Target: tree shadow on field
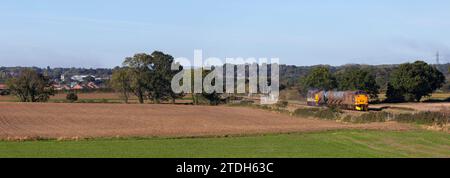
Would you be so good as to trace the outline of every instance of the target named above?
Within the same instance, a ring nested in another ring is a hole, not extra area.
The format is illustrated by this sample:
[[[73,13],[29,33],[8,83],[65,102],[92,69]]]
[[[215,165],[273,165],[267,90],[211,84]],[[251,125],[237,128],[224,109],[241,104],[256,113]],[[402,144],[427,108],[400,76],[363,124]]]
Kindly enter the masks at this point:
[[[412,108],[403,107],[391,106],[382,106],[384,107],[376,108],[369,108],[369,111],[383,111],[389,109],[401,110],[408,111],[414,111],[414,109]]]
[[[450,97],[449,97],[445,99],[428,99],[422,102],[425,103],[445,103],[450,102]]]

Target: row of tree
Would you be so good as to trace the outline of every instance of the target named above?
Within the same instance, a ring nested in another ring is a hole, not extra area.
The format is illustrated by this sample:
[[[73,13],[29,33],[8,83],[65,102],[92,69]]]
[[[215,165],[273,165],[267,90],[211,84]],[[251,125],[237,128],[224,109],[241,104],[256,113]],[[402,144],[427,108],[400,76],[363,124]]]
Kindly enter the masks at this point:
[[[156,51],[151,54],[142,53],[136,54],[132,57],[127,57],[123,63],[122,67],[116,67],[113,71],[110,82],[111,86],[116,90],[120,92],[125,102],[127,103],[131,95],[135,95],[138,99],[139,103],[144,103],[146,99],[156,103],[170,100],[173,104],[177,98],[185,97],[185,93],[173,93],[171,86],[171,81],[175,74],[179,73],[184,68],[181,66],[176,70],[172,70],[171,67],[174,60],[172,56],[159,51]],[[51,96],[55,95],[55,91],[52,85],[53,83],[50,76],[45,74],[45,72],[39,72],[32,68],[22,68],[17,76],[9,78],[6,83],[11,93],[17,96],[21,102],[47,102]],[[217,93],[201,93],[199,94],[192,94],[192,99],[194,104],[205,103],[216,105],[221,102],[221,95]],[[203,78],[210,72],[209,70],[197,69],[195,70],[202,70]],[[68,100],[72,101],[76,101],[72,95],[68,94]]]
[[[164,101],[170,101],[174,102],[178,98],[185,97],[184,93],[178,94],[173,92],[171,86],[171,79],[184,68],[181,66],[176,70],[172,70],[171,67],[174,60],[172,56],[159,51],[156,51],[151,54],[141,53],[125,59],[122,66],[114,69],[112,75],[110,83],[113,88],[121,93],[125,102],[128,102],[131,95],[135,95],[138,99],[139,103],[144,103],[146,99],[156,103]],[[400,65],[393,70],[388,80],[386,96],[388,102],[416,101],[420,101],[424,96],[428,96],[437,89],[443,86],[445,82],[445,76],[433,66],[421,61],[417,61],[413,63],[408,63]],[[362,68],[351,66],[332,72],[329,67],[324,66],[320,66],[312,69],[306,76],[301,79],[300,83],[302,87],[302,91],[306,91],[310,88],[328,90],[362,90],[367,92],[372,98],[377,99],[380,92],[380,87],[377,83],[376,72],[369,68]],[[50,77],[30,68],[25,68],[18,75],[7,80],[7,84],[12,94],[16,95],[22,102],[45,102],[55,93]],[[217,93],[192,94],[193,103],[198,104],[205,101],[211,104],[219,104],[222,99],[221,94]],[[202,70],[203,78],[210,72],[202,69],[195,70]]]
[[[175,59],[170,55],[157,51],[156,51],[149,55],[144,53],[136,54],[132,57],[126,58],[121,67],[116,67],[113,72],[110,83],[113,88],[121,93],[123,100],[127,103],[131,95],[135,95],[138,99],[139,103],[144,103],[146,99],[158,104],[163,101],[170,101],[174,104],[176,99],[184,97],[186,93],[174,93],[171,87],[171,79],[184,68],[181,66],[176,70],[171,70],[171,66]],[[221,101],[221,95],[217,93],[204,93],[192,94],[193,104],[207,103],[213,105],[218,105]],[[211,70],[196,69],[195,70],[202,70],[203,79]],[[194,81],[194,69],[187,69],[192,71],[191,81]]]
[[[28,69],[23,69],[17,77],[9,78],[6,83],[11,93],[17,96],[21,102],[45,102],[49,100],[50,96],[53,96],[55,92],[53,86],[52,88],[52,83],[48,76],[42,74],[31,68],[26,68]]]
[[[311,70],[311,72],[305,77],[301,79],[300,83],[302,87],[302,91],[304,92],[311,88],[323,90],[361,90],[365,91],[373,98],[378,98],[379,91],[380,87],[375,80],[375,76],[370,70],[353,67],[346,68],[338,72],[332,73],[328,67],[324,66],[320,66]]]
[[[428,96],[436,90],[443,86],[445,82],[445,76],[433,66],[421,61],[417,61],[415,62],[402,64],[394,69],[388,81],[387,87],[386,100],[388,102],[419,101],[425,96]],[[361,90],[365,91],[374,99],[378,98],[380,87],[377,83],[376,76],[372,70],[353,67],[348,67],[336,72],[331,72],[329,68],[325,66],[320,66],[311,70],[311,72],[301,79],[300,83],[304,92],[311,88],[325,90]]]

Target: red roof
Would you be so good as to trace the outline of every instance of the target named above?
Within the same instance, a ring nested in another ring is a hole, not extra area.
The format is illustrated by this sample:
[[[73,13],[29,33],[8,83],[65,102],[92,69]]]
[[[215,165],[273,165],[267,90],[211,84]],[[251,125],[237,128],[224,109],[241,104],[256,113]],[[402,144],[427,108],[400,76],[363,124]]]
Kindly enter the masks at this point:
[[[91,88],[92,89],[98,89],[99,88],[95,83],[91,82],[90,81],[87,85],[87,87]]]
[[[78,90],[84,89],[84,87],[82,85],[78,84],[74,86],[73,89]]]
[[[7,86],[4,84],[0,84],[0,89],[7,89]]]

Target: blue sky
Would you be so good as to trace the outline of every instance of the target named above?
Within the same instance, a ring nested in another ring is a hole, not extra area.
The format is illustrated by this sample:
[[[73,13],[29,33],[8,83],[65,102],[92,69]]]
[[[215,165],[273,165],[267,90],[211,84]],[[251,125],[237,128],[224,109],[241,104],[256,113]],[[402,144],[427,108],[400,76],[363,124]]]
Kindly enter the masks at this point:
[[[121,64],[124,57],[140,52],[150,52],[160,50],[178,57],[193,58],[193,49],[203,49],[205,57],[279,57],[281,63],[299,65],[329,64],[336,65],[352,63],[375,64],[387,64],[407,62],[419,59],[434,62],[436,51],[440,51],[444,62],[450,62],[450,0],[348,0],[344,1],[332,0],[285,0],[281,1],[269,0],[168,0],[161,1],[139,0],[80,0],[72,1],[50,0],[1,0],[0,5],[0,66],[81,67],[113,67]]]

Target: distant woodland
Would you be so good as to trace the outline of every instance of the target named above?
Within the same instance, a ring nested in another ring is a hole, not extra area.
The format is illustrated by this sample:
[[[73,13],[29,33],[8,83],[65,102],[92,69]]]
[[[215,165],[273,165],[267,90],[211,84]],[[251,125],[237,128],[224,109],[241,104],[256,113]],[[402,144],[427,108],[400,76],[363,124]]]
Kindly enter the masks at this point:
[[[108,68],[51,68],[49,67],[45,68],[31,67],[39,73],[43,73],[53,80],[59,80],[62,75],[70,77],[70,76],[81,75],[92,75],[101,78],[110,78],[114,69]],[[375,75],[376,81],[380,87],[380,91],[382,92],[387,90],[387,86],[392,72],[399,65],[370,65],[348,64],[349,65],[335,66],[331,66],[323,65],[329,68],[331,72],[335,73],[350,68],[356,68],[368,70]],[[319,66],[302,66],[284,65],[280,65],[280,80],[283,87],[297,87],[300,83],[300,79],[304,77],[314,68]],[[9,78],[16,76],[24,67],[0,67],[0,83],[4,83]],[[433,65],[446,76],[447,83],[440,89],[447,92],[450,91],[450,71],[449,73],[450,63],[445,64]]]

